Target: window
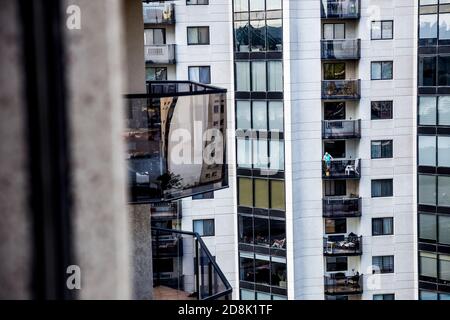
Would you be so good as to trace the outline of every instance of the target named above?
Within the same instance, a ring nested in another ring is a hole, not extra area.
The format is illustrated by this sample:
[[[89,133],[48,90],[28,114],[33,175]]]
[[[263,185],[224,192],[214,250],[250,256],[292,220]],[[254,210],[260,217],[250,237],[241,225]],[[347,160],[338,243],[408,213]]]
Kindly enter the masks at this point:
[[[371,185],[372,196],[373,198],[378,197],[389,197],[393,196],[393,180],[391,179],[382,179],[378,180],[372,180]]]
[[[267,67],[268,73],[268,91],[275,92],[282,92],[283,90],[283,77],[282,62],[280,61],[268,61]]]
[[[250,28],[249,23],[248,21],[236,21],[234,25],[235,33],[235,50],[238,52],[248,52],[249,50],[249,46],[250,42],[249,33]]]
[[[166,30],[163,28],[152,28],[150,29],[145,29],[144,32],[144,41],[145,45],[161,45],[166,44]]]
[[[419,125],[436,125],[437,111],[437,101],[436,97],[425,97],[421,96],[423,97],[419,97],[419,112],[418,110],[419,116]]]
[[[253,244],[254,242],[253,229],[253,218],[249,216],[247,216],[239,215],[239,226],[238,224],[239,230],[239,242],[242,243],[249,244]]]
[[[419,213],[419,239],[423,240],[427,240],[436,241],[437,239],[437,218],[435,215],[429,214]]]
[[[393,101],[372,101],[371,104],[371,119],[374,120],[392,119],[393,117]]]
[[[192,81],[206,84],[210,84],[211,83],[211,79],[210,66],[190,66],[188,69],[189,80]]]
[[[255,245],[257,245],[269,247],[270,243],[269,232],[269,219],[267,218],[262,218],[254,216],[254,241]]]
[[[250,91],[250,63],[248,62],[236,62],[236,91]]]
[[[165,67],[146,67],[146,80],[149,81],[163,81],[167,80],[167,68]]]
[[[252,140],[250,139],[245,139],[239,138],[236,140],[237,148],[237,164],[239,168],[252,168],[252,162],[253,164],[252,155]]]
[[[270,169],[275,170],[284,170],[284,141],[280,140],[270,140],[269,142],[270,156],[269,161],[270,165]]]
[[[268,113],[269,121],[269,130],[272,131],[276,131],[283,132],[284,130],[284,117],[283,102],[281,101],[269,101],[268,104],[268,108],[269,115]]]
[[[214,236],[215,232],[214,219],[206,219],[204,220],[193,220],[193,230],[201,236]]]
[[[441,125],[450,126],[450,96],[440,96],[438,99],[438,115],[439,121],[438,125]]]
[[[254,254],[240,253],[239,261],[240,267],[240,280],[251,282],[255,281],[254,275],[255,277],[254,271],[255,273],[254,266]]]
[[[281,0],[266,0],[266,10],[281,10],[282,7]]]
[[[419,136],[418,139],[418,149],[419,165],[422,166],[436,166],[436,136]]]
[[[236,101],[236,125],[237,129],[251,129],[251,106],[250,101]]]
[[[271,285],[274,286],[283,288],[287,288],[287,270],[286,263],[283,259],[275,257],[272,257],[271,270]]]
[[[371,153],[372,159],[388,158],[392,158],[393,156],[393,141],[391,140],[380,140],[376,141],[372,141],[371,144]]]
[[[450,13],[440,13],[439,16],[439,40],[449,40],[450,38]]]
[[[323,26],[323,39],[326,40],[330,40],[337,39],[342,40],[340,39],[345,39],[345,24],[343,23],[335,23],[337,24],[331,23],[325,23]]]
[[[210,43],[210,38],[209,31],[210,33],[209,27],[188,27],[187,30],[187,41],[188,45],[206,45]]]
[[[438,300],[438,293],[429,291],[421,290],[420,291],[420,300]]]
[[[395,300],[395,294],[376,294],[374,295],[373,296],[373,300]]]
[[[272,248],[281,249],[285,249],[286,247],[286,222],[283,220],[270,219],[270,245]]]
[[[267,169],[269,164],[268,151],[268,140],[262,139],[256,139],[252,141],[253,143],[253,166],[254,168],[258,168]]]
[[[261,284],[270,285],[270,278],[271,274],[270,265],[270,259],[268,256],[256,255],[255,258],[255,282]]]
[[[241,289],[240,292],[240,300],[255,300],[255,292],[253,291]]]
[[[324,80],[345,80],[345,63],[324,63]]]
[[[450,86],[450,56],[444,56],[442,55],[438,57],[438,85],[441,86]]]
[[[325,141],[324,144],[324,152],[327,152],[335,158],[345,158],[346,156],[346,141],[344,140],[336,140],[332,141]]]
[[[267,130],[267,102],[265,101],[253,101],[252,106],[252,120],[253,124],[252,128],[256,130],[260,130],[265,131]]]
[[[348,269],[348,262],[347,257],[326,257],[326,271],[328,272],[347,271]]]
[[[424,252],[420,252],[419,255],[419,275],[423,277],[436,278],[437,278],[437,255],[432,253]]]
[[[426,205],[436,206],[436,177],[431,175],[419,175],[418,180],[418,200],[419,204]]]
[[[426,15],[420,15],[419,28],[419,38],[422,39],[430,39],[437,38],[437,15],[435,14],[428,14]]]
[[[282,20],[280,19],[269,19],[271,20],[266,20],[267,40],[267,50],[270,51],[282,51],[282,45],[283,41],[282,32]]]
[[[450,256],[448,255],[439,255],[439,266],[438,264],[439,272],[439,279],[443,281],[450,281]]]
[[[234,0],[234,11],[237,12],[244,12],[249,10],[248,4],[248,0]]]
[[[199,200],[210,199],[214,199],[214,191],[210,191],[212,192],[208,192],[192,196],[192,200]]]
[[[252,179],[239,177],[238,179],[238,183],[239,191],[238,189],[239,197],[239,205],[242,206],[252,207],[253,205],[253,190]]]
[[[439,243],[443,244],[450,245],[450,231],[449,233],[450,227],[450,216],[439,216],[438,219],[438,228],[439,240],[438,238]]]
[[[325,233],[328,234],[337,234],[346,233],[347,231],[347,221],[344,217],[344,219],[325,219]]]
[[[371,80],[392,80],[393,78],[393,62],[391,61],[384,61],[380,62],[372,62],[371,65]]]
[[[263,19],[261,20],[250,20],[250,47],[251,51],[256,52],[266,51],[266,31],[265,20]]]
[[[265,9],[265,0],[250,0],[250,11],[264,11]]]
[[[427,56],[420,56],[419,59],[419,86],[436,86],[436,72],[437,68],[436,63],[436,57],[434,56],[429,57]]]
[[[265,179],[254,179],[255,205],[253,205],[257,208],[269,208],[269,181]]]
[[[285,210],[285,188],[284,181],[275,180],[271,180],[271,207],[272,209]]]
[[[207,5],[209,4],[209,0],[186,0],[186,4],[189,5]]]
[[[345,102],[325,102],[324,105],[324,120],[345,120],[346,116],[346,106]]]
[[[393,21],[372,21],[371,30],[371,38],[372,40],[393,39]]]
[[[371,271],[375,274],[376,273],[393,273],[394,271],[394,256],[373,256],[372,259],[373,270]]]
[[[372,221],[372,235],[375,236],[388,235],[392,235],[394,234],[393,225],[393,218],[389,217],[391,218],[373,218]]]
[[[325,196],[343,196],[347,195],[346,180],[325,180],[325,186],[324,184],[325,192]]]
[[[450,177],[448,176],[439,176],[438,179],[438,197],[437,202],[438,200],[438,206],[450,207]]]
[[[266,62],[262,61],[258,61],[258,62],[254,61],[253,63],[252,61],[252,91],[258,91],[265,92],[266,90]]]

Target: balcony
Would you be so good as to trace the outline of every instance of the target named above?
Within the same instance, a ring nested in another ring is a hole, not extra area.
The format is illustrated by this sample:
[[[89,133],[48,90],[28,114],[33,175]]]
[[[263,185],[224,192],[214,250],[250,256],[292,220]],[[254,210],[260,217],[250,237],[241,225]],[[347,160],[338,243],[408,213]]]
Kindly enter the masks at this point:
[[[345,40],[321,40],[321,58],[324,60],[359,60],[360,58],[361,47],[360,46],[360,39],[353,39],[349,40],[343,39]]]
[[[215,87],[187,81],[162,81],[148,83],[148,93],[125,95],[125,128],[124,137],[127,147],[126,159],[128,168],[129,198],[131,203],[151,203],[169,201],[191,196],[195,194],[213,191],[228,187],[228,168],[226,162],[226,140],[222,136],[226,131],[226,90]]]
[[[360,80],[326,80],[322,82],[322,100],[356,100],[360,99]]]
[[[361,179],[361,159],[355,160],[334,160],[329,163],[329,165],[323,160],[323,170],[322,168],[323,175],[323,179],[331,180],[336,179]]]
[[[322,0],[321,7],[321,19],[360,19],[360,0]]]
[[[363,275],[356,274],[351,276],[348,276],[343,273],[335,273],[324,277],[324,287],[326,295],[339,295],[362,294],[363,292]]]
[[[362,203],[362,199],[357,197],[348,198],[344,197],[339,197],[337,198],[327,198],[323,199],[323,217],[328,218],[345,218],[360,217],[361,215]]]
[[[151,209],[151,214],[152,222],[159,221],[163,221],[181,219],[182,217],[182,205],[176,201],[174,202],[166,202],[156,203],[152,204]]]
[[[352,235],[347,236],[349,237],[339,236],[335,236],[325,237],[323,241],[324,256],[358,256],[362,255],[362,236]]]
[[[357,139],[361,138],[361,120],[334,120],[330,121],[322,121],[322,139]]]
[[[145,53],[145,60],[147,64],[176,64],[176,44],[163,44],[161,45],[144,45]]]
[[[182,257],[178,258],[164,259],[159,256],[157,252],[153,252],[153,278],[154,296],[155,300],[227,300],[231,299],[232,287],[215,261],[202,239],[197,233],[158,228],[152,228],[152,243],[161,243],[168,239],[179,238],[179,244],[182,248]]]
[[[151,25],[157,24],[159,25],[163,24],[167,25],[171,25],[175,24],[175,8],[174,4],[149,3],[144,3],[143,8],[144,24]]]

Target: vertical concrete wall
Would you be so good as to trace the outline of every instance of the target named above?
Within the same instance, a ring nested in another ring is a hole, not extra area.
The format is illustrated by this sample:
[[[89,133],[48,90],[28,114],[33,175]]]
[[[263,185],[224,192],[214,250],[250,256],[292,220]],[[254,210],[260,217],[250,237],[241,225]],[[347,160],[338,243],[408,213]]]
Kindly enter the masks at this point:
[[[124,90],[123,45],[122,0],[67,0],[66,5],[75,4],[81,9],[81,30],[67,30],[67,74],[69,101],[69,115],[71,130],[71,150],[73,174],[74,210],[73,214],[75,254],[77,263],[81,269],[81,282],[82,288],[79,293],[80,299],[127,299],[131,297],[131,281],[130,268],[131,262],[129,237],[130,229],[126,205],[125,152],[122,134],[124,130],[123,119],[123,100],[121,94]]]
[[[31,223],[27,205],[28,196],[27,175],[27,165],[28,159],[26,147],[25,125],[26,121],[25,107],[23,97],[24,90],[23,83],[21,30],[18,18],[18,0],[3,0],[0,12],[1,27],[0,32],[0,166],[0,285],[0,299],[26,299],[31,298],[30,286],[31,282]]]

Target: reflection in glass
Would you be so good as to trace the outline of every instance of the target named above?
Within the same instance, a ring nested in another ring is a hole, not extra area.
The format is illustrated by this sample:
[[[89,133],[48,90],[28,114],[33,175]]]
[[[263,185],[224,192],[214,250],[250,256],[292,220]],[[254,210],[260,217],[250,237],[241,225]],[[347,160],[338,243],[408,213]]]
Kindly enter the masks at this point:
[[[419,124],[422,125],[436,125],[436,97],[420,97],[419,100]]]
[[[247,21],[237,21],[239,22],[235,22],[235,37],[236,51],[239,52],[248,52],[249,50],[249,25]]]
[[[438,136],[438,166],[441,167],[445,167],[450,168],[450,136]]]
[[[419,165],[424,166],[436,166],[436,137],[434,136],[419,136],[418,146],[419,152]]]
[[[420,15],[420,20],[419,25],[420,23],[419,35],[420,39],[426,39],[437,38],[437,15],[435,14],[431,14],[429,15]]]
[[[266,90],[266,62],[262,61],[253,61],[252,64],[252,91],[258,91],[265,92]]]
[[[419,204],[430,205],[435,206],[436,204],[436,178],[435,176],[423,175],[419,175],[418,184],[419,182]]]
[[[237,129],[245,129],[243,130],[251,129],[251,112],[250,101],[237,101],[236,104],[236,115]]]
[[[274,92],[282,92],[283,90],[283,73],[282,62],[280,61],[269,61],[267,67],[268,68],[269,86],[268,90]]]
[[[421,239],[432,240],[436,241],[437,237],[437,235],[436,216],[431,214],[421,214],[423,213],[419,214],[419,238]]]
[[[450,177],[446,176],[439,176],[438,179],[438,206],[441,206],[450,207]]]
[[[266,33],[265,20],[251,20],[250,23],[250,43],[251,51],[265,51],[266,47]]]
[[[239,91],[250,91],[250,63],[248,62],[236,62],[236,90]]]
[[[450,39],[450,13],[440,13],[439,16],[439,39],[442,40],[446,40]]]
[[[444,125],[449,126],[450,124],[450,96],[440,96],[438,100],[438,111],[439,125]]]
[[[267,42],[268,50],[271,51],[282,51],[282,21],[281,19],[278,19],[274,20],[267,20]]]

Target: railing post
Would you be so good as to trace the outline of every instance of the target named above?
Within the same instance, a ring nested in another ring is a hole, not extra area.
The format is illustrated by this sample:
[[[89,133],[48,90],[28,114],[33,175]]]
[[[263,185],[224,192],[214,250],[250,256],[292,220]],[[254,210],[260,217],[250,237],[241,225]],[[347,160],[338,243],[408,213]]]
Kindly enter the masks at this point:
[[[159,238],[160,232],[158,229],[156,232],[156,262],[154,265],[156,273],[156,286],[160,286],[160,277],[161,277],[159,269],[158,261],[160,256],[159,247]]]
[[[195,236],[194,240],[195,242],[194,248],[195,252],[195,256],[194,261],[198,261],[197,262],[196,266],[194,266],[196,277],[195,277],[197,297],[197,300],[200,300],[200,258],[198,253],[199,251],[199,247],[198,240]]]

